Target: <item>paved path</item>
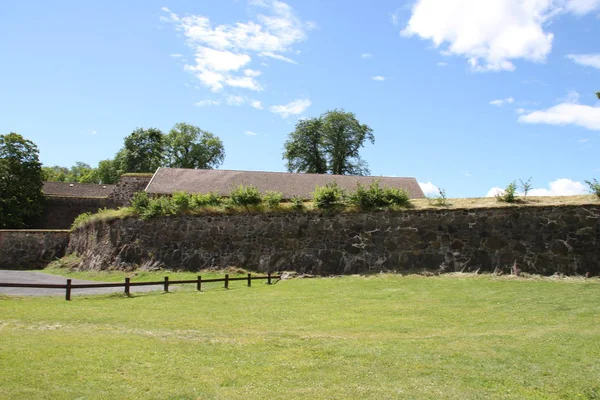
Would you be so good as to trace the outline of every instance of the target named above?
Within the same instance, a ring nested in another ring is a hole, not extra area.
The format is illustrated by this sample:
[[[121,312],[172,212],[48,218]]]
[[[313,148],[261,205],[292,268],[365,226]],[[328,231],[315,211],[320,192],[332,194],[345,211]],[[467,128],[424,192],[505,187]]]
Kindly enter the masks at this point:
[[[4,270],[0,270],[0,283],[20,283],[43,284],[66,284],[66,278],[65,277],[36,272]],[[10,288],[0,287],[0,294],[19,296],[47,296],[54,295],[65,296],[65,289],[22,288]],[[72,295],[77,295],[102,294],[118,292],[123,293],[124,287],[117,287],[115,288],[99,288],[77,289],[72,289]],[[155,285],[151,286],[138,286],[130,288],[131,293],[138,292],[145,292],[162,289],[162,285]],[[102,283],[102,282],[72,279],[72,284],[96,283]]]

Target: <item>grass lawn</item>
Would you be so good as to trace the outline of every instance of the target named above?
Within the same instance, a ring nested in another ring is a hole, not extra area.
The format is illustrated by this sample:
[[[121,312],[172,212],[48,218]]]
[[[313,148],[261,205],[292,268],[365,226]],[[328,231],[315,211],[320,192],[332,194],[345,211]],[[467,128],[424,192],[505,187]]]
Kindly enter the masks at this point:
[[[241,282],[232,283],[230,290],[214,288],[200,294],[189,288],[167,294],[156,292],[127,298],[120,295],[76,297],[70,303],[61,298],[0,298],[0,399],[441,399],[600,399],[600,282],[593,280],[512,279],[487,276],[450,276],[432,277],[380,275],[372,276],[281,281],[271,286],[258,283],[249,289]]]

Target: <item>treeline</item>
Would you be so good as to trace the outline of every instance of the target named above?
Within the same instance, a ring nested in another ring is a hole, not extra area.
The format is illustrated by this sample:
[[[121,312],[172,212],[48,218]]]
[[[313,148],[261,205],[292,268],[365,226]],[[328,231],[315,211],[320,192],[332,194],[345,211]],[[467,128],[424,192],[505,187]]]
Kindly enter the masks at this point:
[[[48,181],[113,184],[117,182],[123,173],[153,173],[158,167],[214,169],[221,165],[225,157],[225,150],[222,142],[217,136],[198,127],[185,123],[178,123],[166,134],[156,128],[138,128],[125,138],[123,147],[118,151],[114,158],[100,161],[96,169],[83,162],[78,162],[70,168],[61,166],[42,167],[43,180]]]

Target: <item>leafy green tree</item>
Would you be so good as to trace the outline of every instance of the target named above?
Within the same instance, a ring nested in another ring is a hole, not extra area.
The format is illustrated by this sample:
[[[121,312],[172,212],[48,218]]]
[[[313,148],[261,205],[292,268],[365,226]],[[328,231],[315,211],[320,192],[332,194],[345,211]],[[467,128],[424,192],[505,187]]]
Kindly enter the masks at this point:
[[[345,175],[369,175],[368,164],[361,158],[359,152],[366,142],[374,143],[374,136],[370,127],[359,122],[353,113],[337,110],[325,112],[320,117],[297,122],[295,131],[291,133],[285,143],[283,157],[287,162],[287,168],[289,172],[327,173]]]
[[[123,152],[123,164],[125,172],[142,173],[154,172],[159,167],[163,165],[165,154],[165,139],[163,134],[159,129],[153,128],[146,129],[138,128],[125,138]]]
[[[284,143],[284,151],[283,158],[287,160],[287,168],[289,172],[298,172],[324,174],[328,172],[327,160],[323,143],[323,122],[321,118],[312,118],[298,121],[294,132],[290,133],[288,140]]]
[[[599,91],[597,92],[596,93],[596,94],[599,100],[600,98],[600,91]]]
[[[109,159],[100,161],[96,170],[96,174],[98,183],[107,184],[113,184],[117,183],[122,173],[119,162],[116,158],[114,159]]]
[[[67,168],[56,165],[51,167],[42,167],[43,180],[49,182],[65,182],[69,173],[69,169]]]
[[[42,170],[38,155],[38,148],[32,141],[24,139],[21,135],[11,133],[6,135],[0,135],[0,228],[18,229],[30,226],[42,214],[44,197],[42,192],[43,182]]]
[[[324,145],[329,158],[329,167],[332,174],[345,175],[368,175],[370,171],[365,161],[361,159],[359,152],[360,148],[364,146],[365,141],[369,141],[374,145],[374,136],[371,129],[368,125],[362,124],[358,121],[353,113],[345,112],[342,110],[334,110],[326,113],[323,117]]]
[[[79,161],[70,168],[69,172],[66,177],[67,182],[92,183],[98,183],[95,180],[93,168],[89,164]]]
[[[175,168],[208,169],[213,169],[219,167],[224,161],[225,153],[222,141],[218,137],[211,133],[203,130],[198,127],[185,123],[177,123],[165,138],[167,166]]]

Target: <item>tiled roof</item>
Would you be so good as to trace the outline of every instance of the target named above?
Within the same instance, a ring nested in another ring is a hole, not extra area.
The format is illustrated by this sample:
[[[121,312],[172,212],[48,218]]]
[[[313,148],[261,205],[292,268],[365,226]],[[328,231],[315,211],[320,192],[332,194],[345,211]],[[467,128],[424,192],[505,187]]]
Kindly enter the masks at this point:
[[[294,196],[299,196],[305,199],[309,199],[316,186],[322,186],[335,180],[339,186],[348,190],[355,190],[358,182],[366,186],[375,180],[379,180],[381,185],[408,190],[410,198],[423,198],[424,194],[415,178],[387,177],[366,177],[335,175],[269,172],[189,169],[159,168],[146,189],[149,194],[171,194],[178,191],[184,191],[190,193],[200,193],[215,192],[223,196],[228,196],[231,189],[241,185],[254,185],[262,192],[269,190],[282,192],[284,198],[288,199]]]
[[[87,184],[63,182],[44,182],[43,191],[45,195],[52,196],[84,197],[108,197],[110,193],[114,190],[115,185]]]

